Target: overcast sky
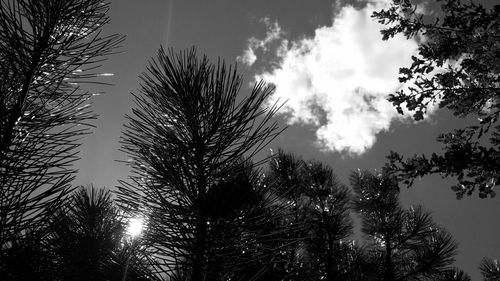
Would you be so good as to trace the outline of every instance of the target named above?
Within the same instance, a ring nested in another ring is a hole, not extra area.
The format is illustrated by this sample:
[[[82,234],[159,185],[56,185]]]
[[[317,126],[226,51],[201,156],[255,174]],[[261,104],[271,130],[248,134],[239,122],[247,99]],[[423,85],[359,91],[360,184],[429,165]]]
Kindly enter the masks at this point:
[[[91,184],[113,188],[129,175],[129,168],[115,160],[125,160],[127,156],[119,151],[119,139],[125,120],[124,115],[130,113],[133,105],[131,94],[139,88],[138,76],[145,70],[149,59],[155,55],[160,45],[180,50],[196,45],[200,54],[206,54],[213,59],[220,57],[230,63],[238,61],[239,68],[249,85],[260,78],[276,85],[276,91],[270,100],[289,100],[278,117],[281,126],[290,126],[268,149],[282,148],[308,159],[315,159],[330,164],[347,185],[349,172],[358,169],[376,169],[384,165],[386,154],[393,150],[409,155],[416,153],[426,153],[441,148],[435,141],[437,134],[465,124],[444,111],[432,110],[425,121],[418,123],[398,114],[385,99],[385,95],[403,86],[397,83],[398,68],[407,65],[417,46],[416,42],[399,37],[389,41],[382,41],[379,32],[380,26],[369,17],[372,11],[382,8],[385,4],[383,0],[368,3],[360,1],[294,0],[255,0],[251,1],[219,0],[204,1],[200,0],[114,0],[111,6],[111,25],[105,28],[105,33],[119,33],[127,36],[119,54],[112,57],[106,62],[102,70],[116,74],[110,80],[116,86],[96,88],[106,93],[94,99],[94,109],[100,116],[93,134],[84,140],[76,184]],[[500,228],[497,217],[500,212],[500,199],[478,199],[476,195],[458,202],[450,188],[453,182],[436,177],[426,177],[416,183],[413,188],[402,192],[404,204],[422,204],[432,212],[435,220],[450,231],[460,244],[457,265],[470,273],[475,281],[479,277],[477,268],[482,257],[500,258]],[[248,93],[249,88],[243,87],[241,95]]]

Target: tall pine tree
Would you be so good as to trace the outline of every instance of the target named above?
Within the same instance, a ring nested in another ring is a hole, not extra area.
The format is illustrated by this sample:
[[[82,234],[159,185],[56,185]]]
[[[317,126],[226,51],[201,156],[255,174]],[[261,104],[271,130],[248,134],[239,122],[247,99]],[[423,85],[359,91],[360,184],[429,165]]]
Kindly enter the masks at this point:
[[[368,246],[367,250],[372,266],[378,269],[371,276],[372,280],[388,281],[405,280],[433,280],[449,276],[451,272],[457,272],[451,267],[457,249],[457,245],[450,234],[432,221],[431,215],[420,206],[404,209],[399,200],[399,188],[398,183],[393,176],[385,172],[374,174],[367,171],[360,171],[351,173],[351,185],[355,193],[353,205],[360,216],[362,221],[362,230],[368,241]]]
[[[48,214],[72,188],[70,184],[74,176],[75,171],[72,165],[78,158],[79,139],[90,132],[90,121],[95,118],[89,108],[89,98],[93,95],[81,89],[78,82],[91,82],[100,75],[96,69],[121,41],[122,37],[117,35],[103,36],[101,30],[109,21],[107,14],[110,5],[100,0],[1,0],[0,5],[0,271],[9,271],[6,254],[11,255],[14,245],[30,244],[22,239],[40,239],[31,237],[45,226]]]
[[[142,239],[147,247],[164,261],[160,266],[170,278],[186,280],[214,280],[243,253],[231,252],[231,241],[238,232],[229,233],[225,239],[221,233],[227,224],[227,229],[234,229],[231,224],[243,224],[250,221],[251,207],[266,196],[258,186],[259,177],[252,171],[254,164],[243,159],[252,157],[279,133],[277,123],[268,123],[278,108],[274,105],[266,106],[266,99],[274,89],[262,83],[257,83],[247,96],[238,96],[243,80],[234,67],[228,66],[222,61],[212,65],[206,57],[198,58],[194,48],[177,54],[160,49],[156,58],[151,63],[147,72],[142,78],[141,94],[135,96],[137,106],[124,134],[123,150],[129,154],[133,175],[119,187],[118,198],[129,212],[141,212],[146,217],[148,229]],[[247,193],[255,196],[240,197]]]

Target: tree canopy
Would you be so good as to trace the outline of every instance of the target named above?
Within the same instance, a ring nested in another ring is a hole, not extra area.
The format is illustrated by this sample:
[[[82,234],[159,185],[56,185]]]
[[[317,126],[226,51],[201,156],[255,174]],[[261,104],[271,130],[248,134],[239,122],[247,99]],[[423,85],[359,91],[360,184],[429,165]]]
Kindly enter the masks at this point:
[[[91,80],[100,76],[96,69],[98,65],[121,42],[122,37],[118,35],[102,36],[101,30],[109,21],[107,13],[109,5],[98,0],[63,1],[1,0],[0,5],[0,206],[0,257],[5,249],[16,239],[21,239],[28,229],[40,227],[39,221],[46,219],[46,212],[51,210],[48,206],[57,206],[59,200],[72,190],[71,183],[76,171],[72,165],[78,158],[79,139],[89,133],[90,121],[96,117],[89,109],[88,101],[92,94],[81,89],[78,83]]]
[[[457,252],[457,245],[450,233],[433,222],[430,213],[425,211],[422,206],[417,206],[406,209],[402,207],[399,198],[399,188],[397,180],[389,174],[383,172],[375,174],[368,171],[360,171],[351,173],[351,185],[355,193],[353,205],[355,210],[359,213],[362,220],[362,231],[368,238],[368,245],[367,254],[373,267],[380,269],[371,271],[368,277],[374,280],[392,281],[401,280],[438,280],[442,277],[446,280],[463,280],[456,278],[458,271],[451,267]]]
[[[166,52],[161,48],[142,78],[141,95],[135,95],[137,107],[133,109],[134,116],[130,117],[122,142],[124,151],[131,157],[130,164],[134,173],[129,182],[122,182],[118,194],[119,200],[127,210],[148,216],[148,233],[142,240],[164,259],[163,269],[170,278],[189,278],[193,280],[214,280],[221,277],[222,268],[229,267],[236,257],[231,245],[238,246],[236,239],[245,223],[260,222],[253,217],[253,208],[260,205],[267,195],[259,184],[260,178],[253,170],[255,165],[244,158],[251,158],[274,138],[279,132],[276,122],[269,122],[278,108],[276,105],[264,106],[267,98],[274,89],[261,82],[256,84],[246,97],[237,96],[243,81],[234,66],[228,66],[222,61],[212,65],[206,57],[199,58],[193,48],[176,54],[172,51]],[[222,203],[230,195],[232,204]],[[233,228],[236,223],[241,228]]]
[[[391,153],[388,164],[381,170],[352,172],[349,186],[343,184],[329,165],[279,150],[258,162],[252,161],[281,131],[274,117],[281,105],[267,103],[275,88],[262,82],[255,83],[246,96],[239,95],[244,81],[234,65],[227,65],[221,58],[214,64],[192,48],[178,53],[161,48],[141,78],[141,86],[121,139],[122,149],[130,158],[126,162],[132,170],[131,176],[118,186],[116,206],[111,192],[103,189],[76,187],[72,185],[80,138],[90,132],[91,122],[96,117],[89,108],[91,93],[80,89],[80,82],[96,82],[99,63],[112,53],[123,38],[118,35],[102,36],[101,27],[109,22],[108,3],[100,0],[0,0],[0,280],[68,281],[89,280],[250,281],[338,280],[347,281],[470,281],[470,276],[453,265],[458,246],[451,233],[437,224],[423,206],[404,207],[400,201],[400,184],[411,185],[415,177],[436,173],[457,178],[458,182],[453,188],[459,198],[477,191],[480,197],[495,196],[493,188],[499,184],[500,152],[500,84],[498,59],[500,55],[500,5],[488,10],[478,4],[456,0],[443,0],[442,11],[436,17],[424,14],[408,0],[394,0],[388,9],[377,12],[372,16],[388,27],[382,33],[385,41],[399,33],[419,41],[419,51],[411,66],[401,68],[399,79],[406,87],[388,97],[400,113],[412,112],[415,120],[423,119],[429,106],[435,103],[476,124],[438,136],[444,147],[444,154],[420,155],[407,159],[395,152]],[[500,280],[500,267],[497,260],[484,258],[478,266],[485,281]],[[142,222],[141,233],[129,234],[125,228],[132,218]],[[357,215],[361,225],[361,236],[354,236],[353,215]]]
[[[389,99],[400,113],[404,113],[403,107],[412,112],[415,120],[423,119],[428,107],[436,102],[440,108],[446,108],[458,117],[477,121],[473,124],[441,135],[436,139],[443,144],[444,153],[434,153],[430,156],[420,155],[407,159],[395,152],[391,153],[388,168],[398,172],[410,185],[415,177],[436,173],[446,177],[457,177],[458,183],[452,187],[459,199],[476,191],[481,198],[495,195],[493,188],[499,185],[500,181],[500,127],[499,123],[500,105],[500,6],[496,5],[489,10],[477,3],[454,0],[442,1],[441,10],[436,16],[423,14],[416,4],[412,4],[409,0],[394,0],[390,8],[373,13],[373,17],[389,27],[382,31],[383,39],[387,40],[400,32],[407,37],[419,40],[418,55],[413,57],[413,64],[400,69],[399,82],[407,83],[407,87],[389,96]]]

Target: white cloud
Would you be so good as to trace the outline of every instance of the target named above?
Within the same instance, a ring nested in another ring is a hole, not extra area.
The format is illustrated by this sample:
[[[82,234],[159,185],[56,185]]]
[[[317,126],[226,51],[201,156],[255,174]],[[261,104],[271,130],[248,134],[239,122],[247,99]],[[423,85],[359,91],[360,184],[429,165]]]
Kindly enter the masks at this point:
[[[257,50],[261,50],[263,52],[267,52],[269,44],[280,39],[284,34],[276,20],[273,24],[267,16],[259,21],[265,25],[267,29],[266,35],[264,39],[257,39],[256,37],[252,37],[248,39],[248,45],[242,56],[237,56],[237,61],[245,64],[249,66],[253,65],[257,59],[256,52]]]
[[[388,41],[382,41],[380,33],[382,26],[370,17],[373,11],[382,9],[386,4],[382,1],[371,1],[361,10],[350,6],[343,7],[334,17],[332,25],[316,28],[314,37],[290,42],[283,40],[277,51],[278,62],[268,70],[256,75],[256,79],[262,79],[276,85],[276,90],[269,102],[273,103],[278,100],[288,100],[281,112],[285,115],[289,124],[305,124],[315,126],[317,143],[322,149],[360,155],[373,146],[378,133],[388,130],[393,121],[402,118],[387,100],[386,96],[401,87],[397,80],[399,68],[411,64],[411,55],[416,54],[417,43],[402,36],[396,36]],[[249,47],[245,53],[249,66],[257,60],[254,50],[256,46],[260,47],[265,45],[254,43],[252,37],[249,41]],[[267,34],[274,34],[272,27]],[[267,38],[258,42],[266,42]],[[274,27],[280,26],[276,22]]]

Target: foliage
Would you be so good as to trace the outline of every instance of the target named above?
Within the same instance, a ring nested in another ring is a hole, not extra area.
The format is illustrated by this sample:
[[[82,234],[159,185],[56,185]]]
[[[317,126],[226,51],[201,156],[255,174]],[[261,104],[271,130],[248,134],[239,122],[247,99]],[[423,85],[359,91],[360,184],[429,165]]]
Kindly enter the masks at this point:
[[[0,259],[5,260],[10,248],[29,241],[18,241],[27,238],[28,233],[39,232],[47,217],[47,210],[52,210],[71,189],[70,183],[76,173],[71,164],[78,158],[76,149],[82,136],[89,133],[89,121],[95,117],[89,110],[88,100],[92,95],[80,89],[77,83],[98,77],[98,73],[94,72],[98,65],[123,39],[119,35],[104,36],[100,34],[102,26],[109,22],[107,14],[109,5],[99,0],[1,0],[0,5],[0,206]]]
[[[232,66],[227,66],[221,60],[216,64],[210,63],[206,57],[199,59],[194,48],[177,54],[161,49],[142,78],[141,95],[135,95],[137,106],[124,134],[122,149],[131,156],[129,163],[133,171],[130,182],[122,182],[117,197],[128,212],[144,214],[148,221],[148,230],[142,239],[155,257],[163,257],[163,263],[159,265],[170,278],[196,280],[219,278],[242,254],[234,249],[232,245],[246,245],[236,241],[244,235],[241,229],[256,229],[267,219],[255,217],[255,210],[266,204],[272,206],[264,185],[259,185],[260,177],[254,170],[255,165],[243,159],[252,157],[279,133],[276,123],[267,124],[278,109],[275,104],[264,108],[266,99],[274,89],[262,83],[257,83],[247,97],[239,97],[238,93],[242,84],[242,78]],[[227,200],[231,196],[231,205]]]
[[[51,218],[47,246],[52,254],[52,263],[56,269],[53,273],[53,280],[122,280],[125,274],[128,280],[154,280],[149,266],[150,261],[145,258],[140,248],[140,241],[127,239],[125,231],[126,221],[119,210],[115,205],[110,192],[103,189],[97,189],[92,186],[87,188],[80,187],[69,199],[65,200],[62,206]]]
[[[479,267],[482,275],[485,281],[496,281],[500,280],[500,268],[499,264],[497,260],[493,260],[489,258],[483,258]]]
[[[294,155],[279,150],[273,157],[269,163],[269,170],[266,174],[266,184],[272,186],[277,195],[284,203],[286,207],[284,214],[273,222],[274,224],[269,231],[272,232],[274,228],[285,225],[292,226],[292,231],[283,232],[278,240],[274,241],[269,247],[279,249],[268,263],[272,264],[272,270],[268,273],[276,280],[306,280],[309,273],[307,262],[305,257],[306,245],[304,244],[307,233],[307,225],[304,223],[306,219],[304,209],[305,201],[304,190],[305,186],[303,178],[305,174],[304,172],[305,162]]]
[[[471,281],[471,280],[470,276],[461,270],[454,268],[456,269],[452,269],[444,271],[440,276],[435,279],[438,281]]]
[[[448,232],[434,223],[429,213],[424,211],[422,207],[413,207],[409,210],[402,208],[399,199],[399,189],[397,181],[387,173],[374,174],[367,171],[360,171],[351,173],[351,185],[356,195],[353,203],[362,220],[362,231],[369,240],[368,254],[373,265],[380,270],[370,277],[376,280],[392,281],[399,280],[434,280],[448,274],[457,246],[452,237]]]
[[[114,206],[109,192],[92,187],[88,189],[81,188],[68,200],[64,204],[54,215],[51,222],[51,238],[50,242],[51,250],[54,254],[61,280],[103,280],[105,273],[105,269],[113,258],[113,252],[120,247],[121,242],[124,231],[124,226],[119,216],[118,210]]]
[[[410,185],[415,177],[433,173],[438,173],[445,177],[457,177],[459,183],[452,187],[459,199],[478,190],[481,198],[495,195],[493,188],[499,184],[500,158],[500,125],[498,124],[500,111],[500,62],[500,6],[496,5],[490,10],[471,1],[447,0],[442,4],[442,10],[439,17],[433,17],[421,14],[415,5],[408,0],[394,0],[390,8],[372,14],[379,22],[388,26],[382,33],[384,41],[402,32],[407,38],[414,38],[419,40],[418,56],[414,57],[411,67],[401,67],[399,81],[411,85],[391,95],[388,98],[402,115],[404,106],[412,113],[415,120],[422,120],[429,105],[437,102],[440,108],[447,108],[459,117],[477,120],[475,124],[440,135],[437,140],[444,144],[444,154],[433,153],[430,157],[417,155],[407,160],[395,152],[391,153],[389,168],[398,172]]]
[[[362,254],[352,241],[348,240],[352,230],[352,222],[349,215],[350,207],[350,197],[348,188],[339,181],[331,168],[318,162],[312,161],[304,161],[291,154],[279,150],[270,161],[270,168],[266,175],[267,184],[272,186],[286,206],[285,211],[275,222],[276,225],[284,225],[293,226],[291,231],[283,232],[279,240],[274,241],[272,248],[279,249],[268,263],[272,265],[264,278],[259,280],[363,280],[354,277],[359,269]]]
[[[55,281],[54,274],[57,270],[57,265],[53,263],[53,254],[47,246],[46,240],[47,238],[46,233],[36,230],[27,230],[23,237],[13,240],[11,246],[3,250],[2,257],[0,260],[0,274],[1,280],[12,281]]]
[[[35,280],[66,281],[89,280],[116,281],[123,280],[123,275],[127,275],[127,280],[155,280],[150,269],[150,261],[146,259],[137,243],[130,243],[124,236],[124,220],[119,211],[114,205],[110,192],[92,187],[88,188],[81,188],[69,197],[64,199],[61,206],[51,214],[42,231],[38,229],[27,233],[24,239],[18,239],[5,251],[0,272],[3,280]]]
[[[311,254],[311,263],[319,267],[317,271],[329,281],[345,279],[352,273],[349,259],[353,259],[351,256],[355,250],[355,245],[345,241],[352,233],[352,222],[349,215],[350,209],[349,203],[350,195],[347,187],[339,181],[331,168],[318,162],[311,162],[306,164],[305,191],[308,201],[306,207],[309,235],[309,239],[307,239],[308,247]]]

